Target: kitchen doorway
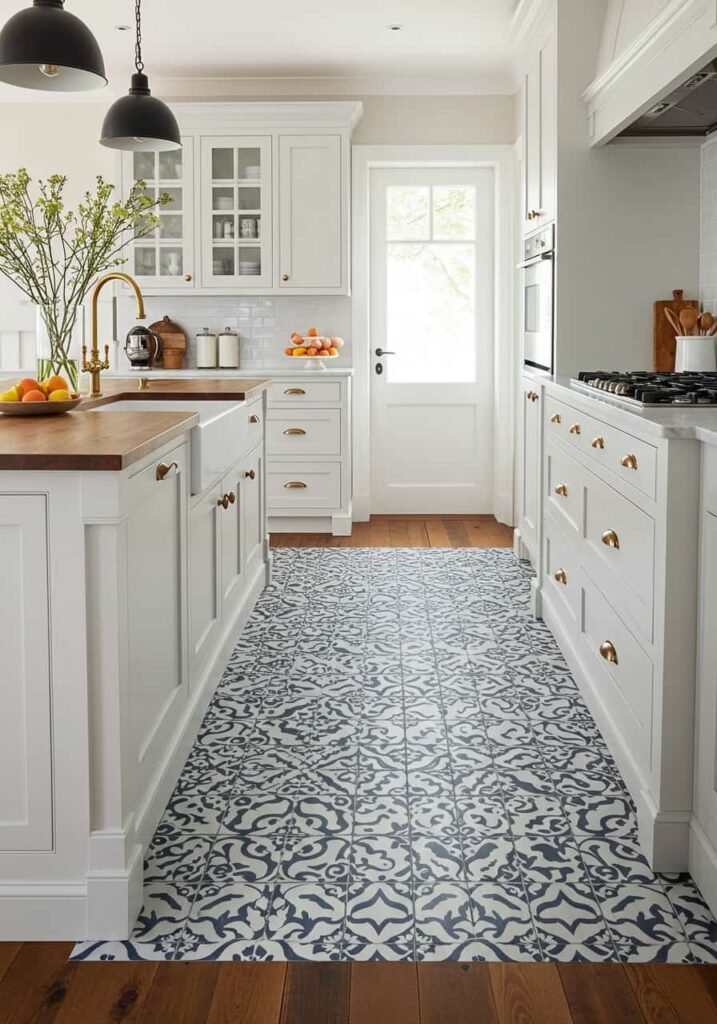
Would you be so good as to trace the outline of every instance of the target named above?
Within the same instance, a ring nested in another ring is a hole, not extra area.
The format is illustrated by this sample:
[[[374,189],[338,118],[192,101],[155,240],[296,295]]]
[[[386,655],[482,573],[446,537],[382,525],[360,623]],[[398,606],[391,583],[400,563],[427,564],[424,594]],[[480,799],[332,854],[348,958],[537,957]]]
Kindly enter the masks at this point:
[[[494,512],[494,248],[495,170],[491,167],[421,166],[371,168],[369,187],[370,483],[372,514],[485,514]]]

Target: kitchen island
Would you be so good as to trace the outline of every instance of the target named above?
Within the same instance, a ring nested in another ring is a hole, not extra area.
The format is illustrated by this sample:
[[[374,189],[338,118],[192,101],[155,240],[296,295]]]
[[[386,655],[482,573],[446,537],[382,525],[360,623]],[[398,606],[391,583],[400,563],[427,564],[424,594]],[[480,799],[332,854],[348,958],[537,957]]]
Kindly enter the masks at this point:
[[[2,656],[0,699],[0,939],[65,939],[98,936],[126,938],[141,904],[143,855],[197,732],[204,710],[245,621],[271,574],[266,524],[264,439],[267,379],[211,380],[166,385],[154,380],[149,392],[138,392],[135,379],[103,382],[103,397],[60,417],[0,418],[0,649]]]

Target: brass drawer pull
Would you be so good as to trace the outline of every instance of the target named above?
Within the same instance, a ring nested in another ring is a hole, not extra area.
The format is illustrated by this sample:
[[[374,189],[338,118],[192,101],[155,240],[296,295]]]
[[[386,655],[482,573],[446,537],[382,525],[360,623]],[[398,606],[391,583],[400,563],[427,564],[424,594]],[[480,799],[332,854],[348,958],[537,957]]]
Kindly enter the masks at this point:
[[[539,394],[531,390],[525,393],[527,399],[533,402],[537,401],[539,397]]]
[[[168,465],[164,463],[160,463],[156,468],[156,480],[161,481],[165,479],[172,470],[178,470],[178,463],[175,460]]]
[[[573,435],[581,435],[581,427],[579,423],[574,423],[569,429],[569,433]]]
[[[246,479],[254,480],[256,476],[256,473],[254,469],[251,469],[247,471],[246,470],[244,475]]]
[[[567,585],[567,573],[562,568],[557,570],[554,574],[554,578],[556,582],[560,584]]]
[[[559,484],[559,485],[555,487],[555,494],[562,497],[568,497],[568,490],[567,485],[563,484]]]
[[[284,394],[287,395],[305,395],[306,393],[304,389],[300,387],[292,387],[285,389]]]
[[[603,544],[611,548],[616,549],[620,549],[620,544],[618,536],[614,530],[610,529],[603,533],[601,538]]]
[[[217,500],[217,506],[221,506],[224,510],[228,509],[230,501],[229,500],[229,495],[225,493],[221,498]]]
[[[305,429],[293,427],[292,428],[288,428],[283,431],[283,434],[287,436],[304,436],[306,433]]]
[[[637,470],[638,464],[637,458],[634,454],[630,453],[623,456],[621,460],[621,464],[624,468],[632,470]]]
[[[618,656],[615,647],[612,642],[606,641],[600,644],[599,651],[600,655],[607,661],[616,665],[618,664]]]
[[[258,424],[260,421],[259,417],[255,414],[252,414],[249,419],[250,424]]]
[[[284,488],[291,489],[306,489],[308,485],[304,482],[300,481],[289,481],[284,484]]]
[[[226,496],[228,500],[229,504],[234,504],[236,500],[236,496],[235,492],[231,491],[226,495]]]
[[[561,416],[559,413],[555,413],[550,417],[550,422],[554,424],[560,424],[561,422]]]
[[[597,436],[592,440],[591,445],[593,448],[602,450],[605,446],[605,442],[603,436]]]

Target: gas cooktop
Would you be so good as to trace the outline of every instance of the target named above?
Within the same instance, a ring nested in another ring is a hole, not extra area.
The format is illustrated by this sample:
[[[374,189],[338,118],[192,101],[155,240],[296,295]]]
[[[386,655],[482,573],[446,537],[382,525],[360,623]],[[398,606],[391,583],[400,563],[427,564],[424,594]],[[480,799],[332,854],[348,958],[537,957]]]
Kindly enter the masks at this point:
[[[571,386],[583,391],[598,390],[633,405],[706,406],[717,405],[717,372],[683,372],[661,373],[646,371],[627,372],[623,371],[581,371],[576,379],[571,380]]]

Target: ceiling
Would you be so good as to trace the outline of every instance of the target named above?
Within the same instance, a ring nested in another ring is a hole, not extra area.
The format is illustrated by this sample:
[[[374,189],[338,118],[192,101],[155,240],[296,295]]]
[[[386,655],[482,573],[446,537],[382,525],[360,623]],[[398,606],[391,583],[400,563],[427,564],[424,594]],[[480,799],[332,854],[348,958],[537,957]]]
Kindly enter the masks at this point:
[[[392,83],[391,92],[402,80],[421,81],[430,90],[430,79],[474,83],[476,91],[501,91],[499,82],[509,82],[509,29],[514,0],[279,0],[199,0],[144,0],[142,12],[145,63],[152,79],[351,79]],[[117,31],[117,24],[133,25],[134,0],[66,0],[66,9],[82,18],[94,32],[103,50],[113,92],[124,92],[133,58],[133,31]],[[32,0],[0,0],[1,23]],[[400,31],[391,31],[387,25],[394,23],[404,26]]]

